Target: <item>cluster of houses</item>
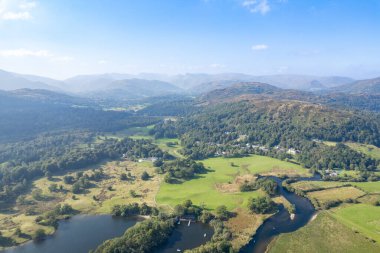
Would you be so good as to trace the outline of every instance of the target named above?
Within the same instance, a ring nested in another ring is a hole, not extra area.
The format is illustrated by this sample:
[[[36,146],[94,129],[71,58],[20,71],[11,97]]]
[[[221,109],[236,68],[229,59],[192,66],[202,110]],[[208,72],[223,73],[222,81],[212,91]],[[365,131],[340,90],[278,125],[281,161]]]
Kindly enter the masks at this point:
[[[326,169],[325,171],[325,175],[328,176],[333,177],[337,177],[338,176],[338,172],[334,170]]]
[[[256,149],[260,150],[264,152],[269,152],[270,150],[268,147],[256,144],[253,144],[247,143],[243,146],[240,144],[235,144],[230,146],[233,147],[239,147],[242,149]],[[287,149],[279,146],[275,146],[274,149],[275,150],[278,152],[287,153],[287,154],[296,155],[301,153],[301,151],[296,149],[292,148]],[[219,156],[224,156],[230,154],[230,152],[228,151],[218,151],[216,152],[215,152],[214,156],[218,157]],[[211,146],[215,146],[219,147],[223,146],[222,144],[214,143],[207,143],[207,145]]]
[[[154,162],[158,160],[158,158],[156,157],[150,157],[146,158],[142,158],[138,159],[138,161],[139,163],[144,162]],[[127,159],[125,160],[131,159],[126,155],[128,154],[123,154],[122,157],[122,159]]]

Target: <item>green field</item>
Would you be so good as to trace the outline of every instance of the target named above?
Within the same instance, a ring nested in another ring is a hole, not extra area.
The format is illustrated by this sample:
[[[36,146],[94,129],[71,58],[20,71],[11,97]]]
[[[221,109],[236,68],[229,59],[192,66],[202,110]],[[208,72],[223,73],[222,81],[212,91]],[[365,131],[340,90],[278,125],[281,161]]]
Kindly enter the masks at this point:
[[[346,145],[353,149],[357,151],[365,154],[375,159],[380,159],[380,148],[376,147],[377,146],[372,145],[357,143],[347,142]]]
[[[349,183],[356,186],[365,191],[369,193],[380,193],[380,181],[375,181],[377,182],[355,182]]]
[[[309,191],[321,190],[322,189],[335,188],[349,183],[338,182],[328,181],[300,181],[290,184],[296,189],[298,189],[306,192]]]
[[[286,252],[299,253],[326,253],[330,252],[339,253],[365,253],[380,252],[380,245],[369,240],[359,233],[355,233],[352,229],[342,224],[334,217],[325,212],[321,212],[315,220],[310,222],[309,224],[295,232],[282,234],[270,244],[269,253],[282,253]]]
[[[309,175],[307,170],[298,165],[282,161],[268,157],[255,155],[243,158],[213,158],[202,161],[207,168],[212,171],[201,175],[197,178],[180,184],[172,184],[162,183],[158,194],[156,198],[157,203],[163,205],[175,206],[177,204],[181,203],[185,200],[190,199],[196,204],[200,205],[203,204],[208,208],[213,209],[218,206],[224,204],[231,210],[239,206],[246,207],[248,198],[259,195],[261,192],[248,192],[242,193],[237,190],[233,191],[227,190],[233,187],[234,182],[238,176],[255,173],[281,174],[292,175],[301,175],[305,176]]]
[[[326,189],[339,187],[345,185],[350,185],[355,186],[368,193],[380,193],[380,181],[372,182],[344,182],[324,181],[301,181],[291,184],[294,188],[299,189],[303,191],[314,191],[320,189]]]
[[[354,205],[349,205],[334,209],[331,212],[334,217],[347,226],[353,229],[358,231],[366,236],[379,242],[380,242],[380,207],[366,204],[356,204]]]
[[[354,187],[341,187],[337,188],[330,188],[318,191],[314,191],[310,192],[307,193],[307,197],[310,199],[316,199],[318,202],[318,206],[322,206],[326,203],[332,201],[344,201],[350,199],[356,199],[366,194],[366,193]]]
[[[178,152],[181,148],[180,144],[180,140],[175,138],[170,139],[168,138],[164,138],[162,139],[157,139],[153,140],[153,143],[157,145],[160,149],[167,152],[173,156],[182,158],[184,156]],[[171,145],[168,145],[169,144]]]

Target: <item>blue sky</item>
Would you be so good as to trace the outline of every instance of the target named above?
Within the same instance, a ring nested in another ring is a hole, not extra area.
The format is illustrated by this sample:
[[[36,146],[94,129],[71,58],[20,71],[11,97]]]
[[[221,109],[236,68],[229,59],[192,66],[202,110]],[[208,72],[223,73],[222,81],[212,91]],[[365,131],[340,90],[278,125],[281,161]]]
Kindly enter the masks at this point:
[[[361,78],[380,76],[380,0],[159,0],[27,0],[0,0],[0,69],[17,72],[42,75],[62,79],[73,75],[111,72],[130,73],[150,72],[171,74],[184,73],[206,73],[239,72],[257,75],[282,74],[339,75]]]

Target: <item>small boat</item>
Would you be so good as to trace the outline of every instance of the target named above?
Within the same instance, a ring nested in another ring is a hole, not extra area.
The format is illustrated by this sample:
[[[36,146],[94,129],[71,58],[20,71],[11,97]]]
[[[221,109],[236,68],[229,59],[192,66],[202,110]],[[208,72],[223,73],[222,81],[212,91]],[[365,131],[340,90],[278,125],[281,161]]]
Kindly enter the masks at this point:
[[[191,222],[191,220],[189,220],[188,226],[190,226]]]
[[[181,250],[179,249],[177,249],[177,252],[181,252]]]
[[[180,225],[180,221],[179,220],[177,224]]]
[[[207,236],[205,232],[204,237],[206,237]]]

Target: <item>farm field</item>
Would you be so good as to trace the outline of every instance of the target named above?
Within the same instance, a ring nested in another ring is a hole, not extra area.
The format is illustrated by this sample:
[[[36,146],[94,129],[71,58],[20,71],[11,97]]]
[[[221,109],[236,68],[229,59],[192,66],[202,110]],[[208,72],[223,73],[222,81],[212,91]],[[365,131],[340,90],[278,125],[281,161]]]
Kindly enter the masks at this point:
[[[355,182],[349,183],[356,186],[365,191],[369,193],[380,193],[380,181],[375,181],[377,182]]]
[[[380,193],[380,181],[372,182],[344,182],[322,181],[299,181],[301,182],[297,182],[290,184],[295,188],[304,191],[313,191],[332,188],[340,187],[346,185],[350,185],[355,186],[368,193]]]
[[[309,253],[323,253],[327,252],[342,253],[359,253],[380,252],[380,244],[372,242],[371,240],[359,233],[355,233],[355,231],[343,224],[335,217],[324,211],[318,214],[317,218],[304,227],[292,233],[281,234],[278,238],[271,242],[268,252],[271,253],[281,253],[285,252],[300,253],[308,252]]]
[[[329,211],[335,218],[348,227],[353,229],[378,242],[380,242],[380,207],[366,204],[356,204],[354,205],[346,205],[333,209]]]
[[[354,187],[340,187],[338,188],[332,188],[318,191],[308,192],[307,195],[308,198],[313,200],[313,199],[317,200],[319,206],[323,206],[326,203],[332,201],[344,201],[350,199],[356,199],[366,194],[366,193]]]
[[[54,228],[38,225],[35,221],[36,217],[48,211],[53,210],[56,205],[61,204],[69,204],[76,210],[82,213],[89,214],[107,214],[111,212],[111,208],[117,204],[124,204],[134,202],[142,203],[144,202],[150,205],[155,205],[155,201],[154,197],[158,190],[161,179],[157,176],[152,177],[146,181],[141,180],[141,174],[145,171],[154,176],[154,169],[151,163],[147,162],[137,163],[126,161],[120,162],[109,162],[82,170],[84,174],[91,174],[94,169],[102,169],[105,175],[103,179],[97,182],[91,182],[94,184],[82,193],[74,195],[71,191],[72,186],[63,182],[64,175],[60,176],[55,176],[49,180],[45,177],[34,182],[32,191],[41,190],[43,199],[38,201],[33,198],[32,193],[25,195],[25,201],[33,204],[17,204],[12,213],[0,215],[0,232],[5,236],[11,236],[18,244],[28,240],[28,237],[19,237],[14,235],[15,228],[20,227],[23,233],[27,235],[32,235],[38,228],[42,228],[49,234],[54,233]],[[62,185],[64,191],[58,192],[52,192],[47,188],[52,184]],[[119,176],[123,173],[131,173],[132,180],[121,180]],[[130,190],[136,191],[137,197],[131,197]],[[30,209],[34,213],[30,215],[25,215]],[[74,172],[65,175],[76,176]]]
[[[339,182],[325,181],[300,181],[290,184],[296,189],[298,189],[306,192],[309,191],[313,191],[331,188],[336,188],[348,183]]]
[[[309,176],[308,171],[300,166],[269,157],[255,155],[243,158],[213,158],[202,161],[207,169],[208,167],[211,171],[206,174],[199,175],[198,178],[179,184],[168,184],[163,181],[156,199],[159,204],[173,206],[182,202],[187,199],[191,199],[195,204],[204,205],[211,210],[222,204],[226,205],[230,211],[238,207],[246,207],[249,198],[262,194],[258,191],[241,193],[236,185],[241,178],[245,175],[258,173],[263,174],[290,175],[297,176],[295,175]]]

